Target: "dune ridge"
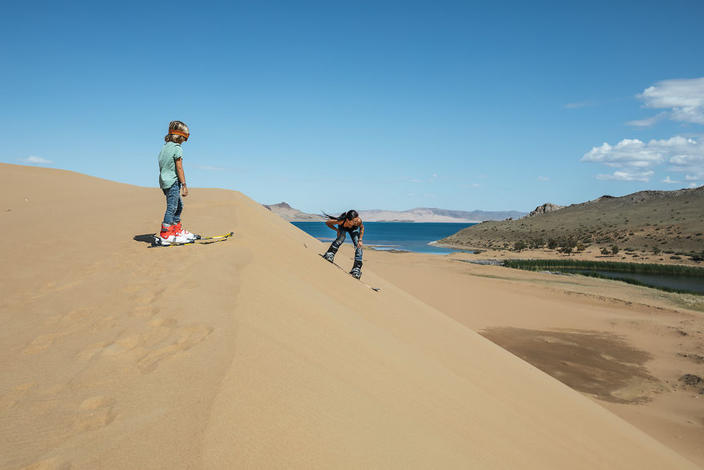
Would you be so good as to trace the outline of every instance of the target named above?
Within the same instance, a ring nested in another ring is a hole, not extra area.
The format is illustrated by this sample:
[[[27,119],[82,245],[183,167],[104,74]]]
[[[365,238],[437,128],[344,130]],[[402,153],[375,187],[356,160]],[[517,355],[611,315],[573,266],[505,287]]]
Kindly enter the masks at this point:
[[[375,274],[372,266],[365,267],[365,279],[383,289],[376,294],[318,258],[322,244],[238,192],[196,188],[185,202],[184,223],[191,230],[206,233],[236,231],[233,240],[213,245],[150,249],[140,240],[158,225],[163,203],[160,190],[120,184],[65,171],[0,164],[0,222],[8,236],[0,251],[5,269],[0,271],[0,319],[5,327],[0,334],[3,373],[0,379],[0,468],[331,468],[697,468],[681,456],[594,403]]]

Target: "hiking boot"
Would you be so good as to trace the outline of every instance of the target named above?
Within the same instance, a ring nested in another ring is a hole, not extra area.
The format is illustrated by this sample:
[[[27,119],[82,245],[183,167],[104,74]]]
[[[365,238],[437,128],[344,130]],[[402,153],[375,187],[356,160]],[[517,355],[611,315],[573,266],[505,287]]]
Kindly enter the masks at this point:
[[[183,236],[190,241],[197,240],[195,239],[200,239],[200,235],[197,235],[190,232],[183,228],[181,222],[179,221],[178,223],[173,226],[176,233],[181,235]]]
[[[333,261],[334,263],[334,254],[330,252],[326,252],[323,256],[323,258],[332,263]]]

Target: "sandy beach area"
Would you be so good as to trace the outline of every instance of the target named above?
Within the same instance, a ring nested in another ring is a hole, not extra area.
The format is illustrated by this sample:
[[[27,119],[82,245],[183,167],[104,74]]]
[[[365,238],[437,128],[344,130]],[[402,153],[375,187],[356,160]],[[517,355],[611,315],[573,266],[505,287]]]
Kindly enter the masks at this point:
[[[367,252],[363,280],[382,290],[377,293],[319,258],[324,245],[239,192],[193,188],[185,201],[184,226],[205,235],[234,231],[236,236],[223,243],[152,249],[147,242],[159,225],[164,199],[159,189],[131,186],[60,170],[0,164],[0,224],[7,236],[0,248],[0,361],[0,469],[350,468],[695,469],[703,465],[704,400],[695,388],[678,382],[682,374],[704,375],[702,313],[682,301],[644,289],[596,279],[578,280],[465,263],[460,257]],[[345,246],[337,258],[341,266],[351,265],[351,250]]]
[[[369,250],[368,258],[376,273],[434,307],[589,397],[598,403],[699,464],[704,466],[704,383],[692,388],[679,380],[685,373],[704,377],[704,296],[671,293],[609,280],[573,275],[549,274],[467,263],[490,255],[494,260],[518,255],[499,251],[479,254],[460,253],[444,256],[409,253],[392,253]],[[531,250],[531,258],[555,258],[546,252]],[[581,259],[596,259],[588,253]]]

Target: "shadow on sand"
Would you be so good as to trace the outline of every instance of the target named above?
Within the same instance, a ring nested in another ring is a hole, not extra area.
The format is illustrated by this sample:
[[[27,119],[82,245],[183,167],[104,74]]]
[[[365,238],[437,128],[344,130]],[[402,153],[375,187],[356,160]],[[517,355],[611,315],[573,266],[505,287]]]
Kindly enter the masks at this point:
[[[134,235],[133,240],[151,245],[153,245],[155,234],[156,233],[150,233],[152,234],[148,234]]]

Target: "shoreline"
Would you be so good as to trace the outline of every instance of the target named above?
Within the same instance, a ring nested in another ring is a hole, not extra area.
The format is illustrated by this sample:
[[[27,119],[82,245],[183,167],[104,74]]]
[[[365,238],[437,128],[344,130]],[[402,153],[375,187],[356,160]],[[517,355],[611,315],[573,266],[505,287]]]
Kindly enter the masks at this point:
[[[674,265],[704,268],[704,263],[700,261],[692,261],[681,256],[677,259],[672,259],[670,254],[658,254],[628,251],[624,250],[615,255],[602,255],[598,247],[589,247],[582,251],[565,254],[555,250],[545,248],[533,249],[524,249],[520,251],[508,250],[500,250],[477,247],[473,248],[465,246],[435,242],[429,242],[434,246],[456,250],[460,252],[473,254],[488,258],[494,258],[503,260],[514,259],[518,260],[527,259],[564,259],[584,261],[595,261],[622,262],[638,264],[653,264]]]

